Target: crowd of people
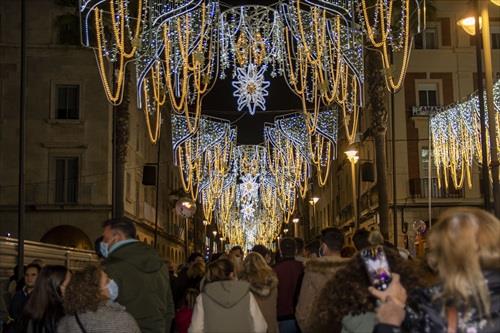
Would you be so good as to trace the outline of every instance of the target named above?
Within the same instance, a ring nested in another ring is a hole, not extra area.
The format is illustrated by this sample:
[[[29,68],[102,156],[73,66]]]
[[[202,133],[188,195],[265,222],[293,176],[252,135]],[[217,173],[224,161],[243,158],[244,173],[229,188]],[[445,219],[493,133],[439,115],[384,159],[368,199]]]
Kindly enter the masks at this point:
[[[261,244],[249,249],[234,246],[227,252],[212,254],[208,261],[201,253],[192,253],[185,264],[177,270],[162,259],[154,249],[136,240],[136,230],[133,222],[124,217],[104,222],[102,239],[98,243],[98,251],[102,258],[101,263],[70,272],[64,266],[44,265],[40,260],[25,266],[23,279],[15,275],[9,280],[8,290],[0,305],[9,311],[1,312],[5,332],[50,333],[74,332],[103,333],[111,332],[180,333],[301,333],[337,332],[342,333],[389,333],[406,332],[487,333],[500,332],[500,220],[483,210],[471,208],[454,208],[443,213],[437,223],[428,232],[426,258],[413,257],[384,240],[378,231],[358,229],[352,238],[352,244],[348,244],[342,231],[334,227],[325,228],[318,238],[307,244],[300,238],[285,237],[280,239],[275,253]],[[366,250],[376,248],[384,254],[390,280],[384,288],[374,283],[367,271]]]

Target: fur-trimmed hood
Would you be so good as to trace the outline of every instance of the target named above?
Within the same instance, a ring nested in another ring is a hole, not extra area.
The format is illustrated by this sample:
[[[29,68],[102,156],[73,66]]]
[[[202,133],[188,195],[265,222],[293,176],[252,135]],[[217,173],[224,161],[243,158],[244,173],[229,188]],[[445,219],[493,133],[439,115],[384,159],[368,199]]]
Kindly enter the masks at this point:
[[[349,258],[334,257],[330,256],[321,257],[309,260],[305,263],[305,272],[324,274],[330,274],[336,271],[348,262]]]
[[[251,284],[250,286],[250,290],[255,294],[262,297],[266,297],[270,295],[272,290],[277,287],[278,283],[278,280],[276,276],[272,275],[270,275],[263,284]]]

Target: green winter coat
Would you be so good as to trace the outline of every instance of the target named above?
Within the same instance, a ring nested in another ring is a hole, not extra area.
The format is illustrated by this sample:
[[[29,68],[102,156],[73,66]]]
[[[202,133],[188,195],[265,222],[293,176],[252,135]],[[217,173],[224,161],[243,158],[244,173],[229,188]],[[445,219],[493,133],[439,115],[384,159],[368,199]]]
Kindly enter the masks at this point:
[[[174,306],[170,287],[168,270],[161,258],[152,248],[140,242],[133,242],[121,246],[111,252],[103,264],[106,272],[119,286],[119,294],[116,301],[124,306],[129,313],[134,317],[143,333],[164,333],[170,331],[171,322],[174,316]]]

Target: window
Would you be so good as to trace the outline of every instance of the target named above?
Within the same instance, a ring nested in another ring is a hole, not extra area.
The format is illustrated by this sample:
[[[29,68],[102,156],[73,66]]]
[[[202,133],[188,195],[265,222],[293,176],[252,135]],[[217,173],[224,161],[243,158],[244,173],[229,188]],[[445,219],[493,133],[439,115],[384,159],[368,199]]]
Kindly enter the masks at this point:
[[[500,49],[500,32],[496,33],[492,33],[491,36],[491,45],[492,49]]]
[[[420,157],[421,169],[422,171],[421,178],[427,178],[428,176],[429,168],[429,164],[430,152],[428,148],[429,147],[423,147],[421,150]]]
[[[56,119],[67,120],[75,120],[79,119],[79,90],[80,90],[78,85],[56,85],[56,91],[57,97],[55,115]]]
[[[437,49],[438,47],[438,33],[437,28],[427,28],[426,30],[419,34],[415,36],[415,40],[414,41],[415,45],[415,49]]]
[[[78,203],[78,188],[79,172],[78,157],[55,157],[55,203]]]
[[[428,83],[424,84],[420,84],[417,86],[418,92],[418,106],[437,106],[439,102],[438,95],[438,87],[436,83]]]

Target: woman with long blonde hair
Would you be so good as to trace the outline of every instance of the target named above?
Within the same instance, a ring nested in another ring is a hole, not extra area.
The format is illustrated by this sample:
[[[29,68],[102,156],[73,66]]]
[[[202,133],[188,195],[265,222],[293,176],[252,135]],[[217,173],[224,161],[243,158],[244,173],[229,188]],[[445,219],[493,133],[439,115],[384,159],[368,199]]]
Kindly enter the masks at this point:
[[[250,285],[250,289],[255,297],[261,311],[267,323],[268,329],[267,333],[274,333],[278,332],[277,312],[277,290],[278,280],[274,272],[262,255],[256,252],[251,252],[245,257],[243,264],[243,269],[240,275],[240,279],[247,281]]]
[[[500,221],[488,212],[475,208],[454,208],[444,212],[437,223],[431,229],[428,238],[428,264],[438,273],[440,282],[438,286],[422,290],[410,299],[409,307],[410,311],[411,327],[414,332],[472,332],[479,333],[500,332]]]

